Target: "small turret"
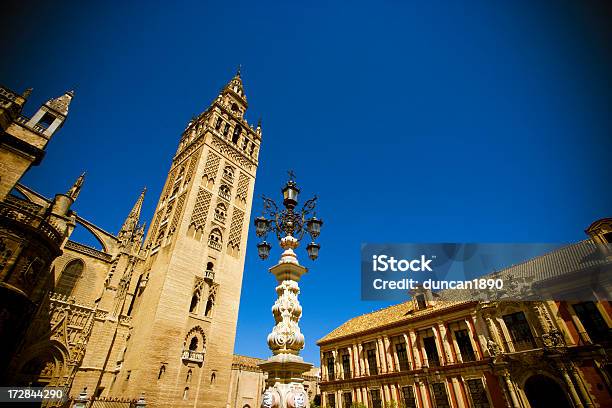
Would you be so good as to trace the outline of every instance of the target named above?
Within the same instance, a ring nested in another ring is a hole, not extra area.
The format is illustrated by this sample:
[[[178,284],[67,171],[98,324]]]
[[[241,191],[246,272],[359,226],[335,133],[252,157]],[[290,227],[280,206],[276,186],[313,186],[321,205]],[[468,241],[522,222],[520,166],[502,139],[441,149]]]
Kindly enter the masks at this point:
[[[74,203],[80,192],[84,182],[85,172],[83,172],[76,180],[68,191],[64,194],[56,194],[53,202],[52,209],[52,213],[58,216],[64,217],[68,215],[71,205]]]
[[[7,167],[0,178],[0,200],[4,199],[14,187],[21,177],[34,165],[38,165],[44,156],[44,150],[53,135],[63,124],[67,116],[70,103],[74,94],[70,91],[57,98],[51,99],[41,106],[37,112],[31,119],[22,115],[23,108],[33,89],[29,88],[20,94],[0,85],[0,136],[1,140],[0,153],[3,163],[7,163]]]
[[[29,127],[42,132],[43,135],[50,137],[55,133],[55,131],[62,127],[67,117],[69,106],[74,95],[74,91],[69,91],[58,97],[48,100],[36,113],[26,124]]]

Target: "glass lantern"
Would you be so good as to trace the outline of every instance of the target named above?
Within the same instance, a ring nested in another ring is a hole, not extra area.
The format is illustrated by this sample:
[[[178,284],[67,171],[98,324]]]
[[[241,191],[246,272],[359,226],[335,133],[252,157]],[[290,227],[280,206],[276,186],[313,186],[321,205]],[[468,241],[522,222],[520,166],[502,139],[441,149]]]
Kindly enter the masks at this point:
[[[321,228],[323,224],[322,220],[316,218],[316,216],[313,216],[312,218],[307,221],[307,230],[311,236],[315,239],[319,236]]]
[[[283,203],[287,209],[294,209],[297,204],[300,191],[297,185],[294,181],[291,180],[290,179],[282,190],[283,196]]]
[[[267,233],[270,221],[265,218],[260,216],[256,218],[254,222],[256,229],[256,235],[260,237],[264,236]]]
[[[306,249],[307,249],[308,255],[311,260],[315,261],[318,257],[320,246],[320,245],[314,242],[310,242],[312,243],[309,243]]]
[[[259,257],[263,260],[267,259],[270,253],[271,245],[266,241],[264,241],[257,244],[258,251]]]

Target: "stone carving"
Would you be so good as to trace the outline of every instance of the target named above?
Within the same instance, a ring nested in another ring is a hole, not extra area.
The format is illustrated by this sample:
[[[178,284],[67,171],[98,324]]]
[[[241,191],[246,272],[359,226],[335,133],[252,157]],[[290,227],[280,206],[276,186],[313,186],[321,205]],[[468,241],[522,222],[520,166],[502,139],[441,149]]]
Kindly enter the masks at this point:
[[[545,347],[561,347],[565,346],[565,341],[560,331],[556,329],[553,329],[542,335],[542,340]]]
[[[287,408],[303,408],[307,407],[308,396],[306,394],[303,390],[297,390],[288,392],[287,401]]]
[[[173,217],[168,233],[168,236],[171,236],[174,232],[175,231],[182,213],[182,209],[187,195],[187,193],[183,193],[177,200],[176,208]]]
[[[49,107],[61,114],[65,116],[68,114],[68,108],[74,93],[73,91],[69,91],[56,98],[51,99],[47,103]]]
[[[209,152],[203,173],[203,178],[210,182],[215,180],[219,165],[220,161],[220,157],[213,152]]]
[[[236,196],[243,204],[246,203],[248,191],[249,182],[249,178],[244,173],[240,173],[238,183],[237,191]]]
[[[239,163],[247,169],[250,170],[253,166],[253,162],[240,153],[217,136],[215,135],[212,141],[212,145],[216,148],[222,153]]]
[[[172,189],[177,172],[178,168],[178,166],[171,170],[171,171],[168,177],[166,185],[163,191],[161,201],[165,201],[168,197]]]
[[[287,280],[277,286],[276,290],[278,298],[272,309],[276,324],[272,331],[268,337],[268,344],[271,350],[276,354],[280,352],[287,352],[293,354],[303,348],[304,344],[304,337],[298,325],[299,318],[301,317],[302,309],[297,298],[299,291],[298,285],[295,281]]]
[[[487,347],[489,351],[490,355],[494,357],[500,354],[501,354],[501,347],[493,340],[489,338],[487,341]]]
[[[187,185],[191,180],[195,171],[196,165],[199,159],[200,155],[199,153],[200,149],[198,149],[198,151],[194,154],[193,154],[187,170],[185,178],[184,185]]]
[[[241,243],[242,229],[244,218],[244,212],[238,209],[239,208],[234,208],[234,209],[230,226],[228,245],[235,248],[239,248]]]
[[[264,408],[279,408],[280,406],[280,396],[276,390],[272,389],[267,389],[264,393],[262,397],[262,403],[261,407]]]
[[[196,230],[199,229],[203,230],[206,223],[206,219],[212,197],[212,193],[207,190],[203,188],[200,188],[197,195],[196,199],[196,203],[193,211],[191,219],[190,224],[194,226]]]

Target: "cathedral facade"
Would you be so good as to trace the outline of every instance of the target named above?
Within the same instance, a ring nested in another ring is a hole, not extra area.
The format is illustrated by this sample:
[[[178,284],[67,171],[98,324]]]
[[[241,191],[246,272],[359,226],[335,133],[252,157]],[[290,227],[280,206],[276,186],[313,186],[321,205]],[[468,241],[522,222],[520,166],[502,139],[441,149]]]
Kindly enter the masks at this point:
[[[22,174],[42,160],[45,146],[66,119],[73,94],[69,92],[44,104],[31,119],[21,115],[30,91],[19,94],[7,88],[0,88],[0,122],[2,131],[0,193],[0,291],[0,336],[2,343],[1,369],[3,385],[50,385],[63,387],[75,397],[86,387],[89,397],[136,399],[145,392],[148,407],[225,407],[227,402],[250,214],[262,132],[243,118],[248,105],[239,71],[204,112],[191,120],[183,131],[147,234],[140,219],[145,190],[138,197],[117,234],[110,233],[81,217],[71,208],[85,182],[82,174],[67,192],[50,199],[19,183]],[[69,239],[77,223],[91,232],[102,246],[99,250]]]

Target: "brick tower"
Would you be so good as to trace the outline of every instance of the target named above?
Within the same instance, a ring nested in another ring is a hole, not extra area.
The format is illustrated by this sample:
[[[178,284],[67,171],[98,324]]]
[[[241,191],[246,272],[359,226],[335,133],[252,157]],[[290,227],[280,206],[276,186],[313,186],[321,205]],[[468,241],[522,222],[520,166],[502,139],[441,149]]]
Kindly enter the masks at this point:
[[[133,320],[125,349],[108,357],[117,361],[117,369],[109,395],[137,395],[144,390],[149,407],[225,407],[227,400],[252,199],[261,138],[261,127],[254,128],[244,119],[247,103],[240,74],[238,71],[209,107],[187,125],[175,154],[144,245],[144,257],[133,280],[135,287],[134,297],[126,305]]]

